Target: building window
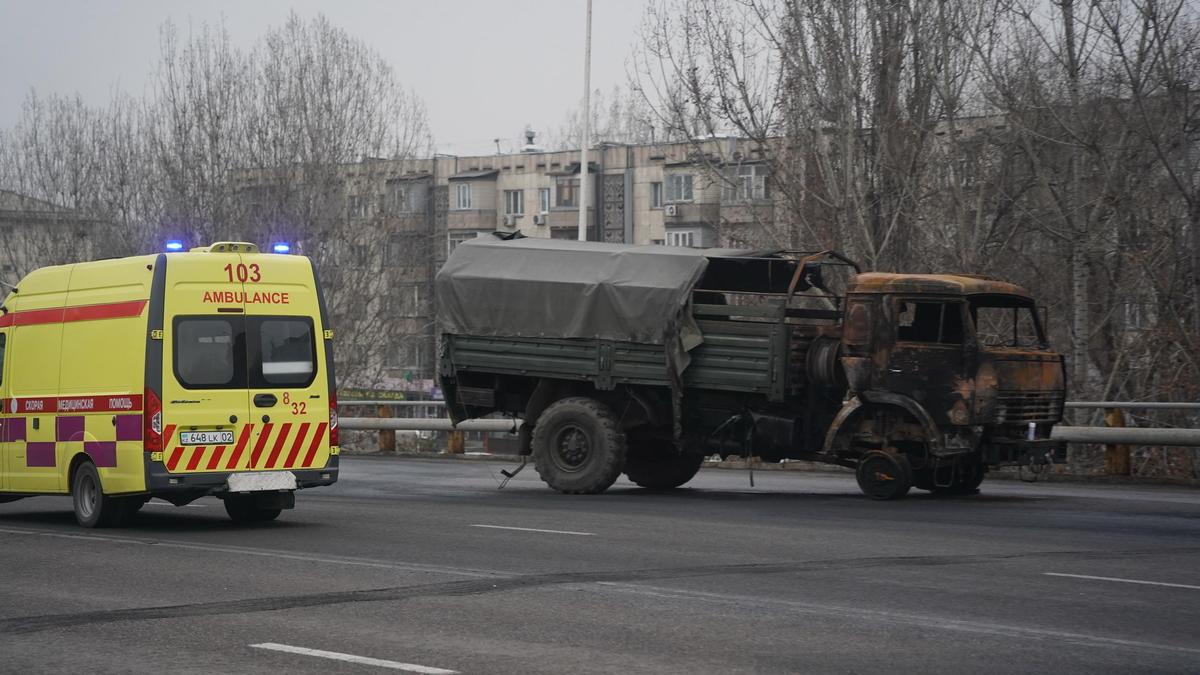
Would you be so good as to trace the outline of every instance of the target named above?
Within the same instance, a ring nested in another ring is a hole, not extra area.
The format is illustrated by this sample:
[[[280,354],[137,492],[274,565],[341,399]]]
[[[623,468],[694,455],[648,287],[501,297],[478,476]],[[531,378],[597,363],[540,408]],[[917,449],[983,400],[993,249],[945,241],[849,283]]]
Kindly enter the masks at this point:
[[[413,285],[403,285],[395,288],[391,301],[390,315],[400,317],[421,317],[423,305],[422,299],[421,285]]]
[[[691,174],[675,174],[667,177],[666,184],[667,191],[666,198],[667,202],[693,201],[693,178]]]
[[[551,199],[550,201],[551,191],[549,188],[542,188],[538,189],[540,213],[547,213],[550,209]]]
[[[388,351],[388,366],[394,369],[414,371],[406,374],[406,379],[412,380],[410,376],[420,372],[422,364],[422,345],[420,339],[409,338],[402,340],[392,349]]]
[[[650,184],[651,190],[651,208],[661,208],[663,204],[663,182],[653,182]]]
[[[505,206],[505,213],[509,215],[521,215],[524,213],[523,200],[524,190],[504,190]]]
[[[419,213],[425,211],[425,191],[422,186],[410,183],[394,184],[389,186],[389,193],[387,199],[387,207],[390,212],[404,214]]]
[[[471,185],[468,183],[459,183],[456,187],[456,209],[461,210],[467,210],[472,208],[472,196]]]
[[[975,186],[978,171],[978,167],[973,157],[963,157],[958,159],[956,169],[956,176],[958,185],[964,188],[971,188]]]
[[[726,173],[726,182],[722,190],[723,202],[735,202],[767,199],[766,179],[767,169],[763,164],[751,164],[727,168]]]
[[[368,211],[368,201],[367,197],[359,195],[350,195],[347,201],[347,210],[349,218],[363,218],[367,217]]]
[[[453,252],[457,245],[465,241],[476,238],[479,233],[472,231],[470,232],[450,232],[448,235],[448,246],[447,253],[449,254]]]
[[[667,231],[667,245],[671,246],[686,247],[694,247],[694,231]]]
[[[580,185],[580,178],[558,178],[556,182],[557,191],[556,200],[557,207],[578,207],[577,197]]]

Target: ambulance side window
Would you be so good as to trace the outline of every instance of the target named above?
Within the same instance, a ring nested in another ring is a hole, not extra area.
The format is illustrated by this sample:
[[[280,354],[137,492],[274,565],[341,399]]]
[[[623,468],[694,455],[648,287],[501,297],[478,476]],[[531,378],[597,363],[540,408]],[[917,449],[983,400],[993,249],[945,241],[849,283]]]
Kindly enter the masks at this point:
[[[6,333],[0,333],[0,386],[3,386],[4,366],[4,360],[6,341]]]
[[[245,338],[244,321],[240,318],[196,317],[179,317],[175,320],[174,333],[174,368],[177,379],[184,387],[192,389],[243,388],[246,382],[245,367]]]

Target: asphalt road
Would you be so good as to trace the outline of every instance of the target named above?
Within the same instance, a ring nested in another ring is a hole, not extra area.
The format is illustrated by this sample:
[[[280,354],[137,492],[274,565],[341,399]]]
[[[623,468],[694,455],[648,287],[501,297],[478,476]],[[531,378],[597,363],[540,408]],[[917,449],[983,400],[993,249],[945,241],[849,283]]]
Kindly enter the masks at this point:
[[[152,501],[131,528],[88,531],[75,527],[66,498],[37,498],[0,506],[0,670],[7,672],[385,672],[541,673],[934,672],[1200,672],[1200,489],[985,482],[983,494],[970,498],[913,497],[893,504],[867,501],[847,475],[759,471],[752,489],[745,471],[705,470],[683,491],[650,494],[623,481],[600,497],[560,496],[542,485],[531,468],[498,491],[500,463],[346,457],[338,485],[299,494],[296,508],[269,525],[234,527],[215,498],[182,508]]]

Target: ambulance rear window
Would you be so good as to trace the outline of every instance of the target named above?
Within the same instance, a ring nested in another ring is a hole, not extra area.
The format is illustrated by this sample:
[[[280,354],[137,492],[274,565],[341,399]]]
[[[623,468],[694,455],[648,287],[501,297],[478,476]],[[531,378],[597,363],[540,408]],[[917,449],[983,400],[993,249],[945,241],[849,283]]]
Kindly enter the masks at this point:
[[[258,327],[260,354],[259,368],[252,368],[251,373],[255,380],[262,379],[251,384],[255,388],[270,386],[306,386],[314,380],[316,370],[312,324],[311,319],[296,317],[262,319]]]
[[[244,388],[246,379],[245,368],[245,346],[244,323],[239,319],[229,319],[217,317],[180,317],[175,321],[174,332],[175,372],[178,380],[183,386],[194,389],[231,388]]]

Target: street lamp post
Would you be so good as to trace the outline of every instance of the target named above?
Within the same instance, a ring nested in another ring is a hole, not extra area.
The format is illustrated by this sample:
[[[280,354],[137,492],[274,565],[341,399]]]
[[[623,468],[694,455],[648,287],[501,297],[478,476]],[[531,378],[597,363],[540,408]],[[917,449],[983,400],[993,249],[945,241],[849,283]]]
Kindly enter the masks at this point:
[[[588,185],[588,150],[590,134],[590,67],[592,4],[592,0],[587,0],[585,42],[584,85],[583,119],[580,156],[580,185],[578,231],[578,240],[583,241],[587,240],[587,215],[589,190]]]

